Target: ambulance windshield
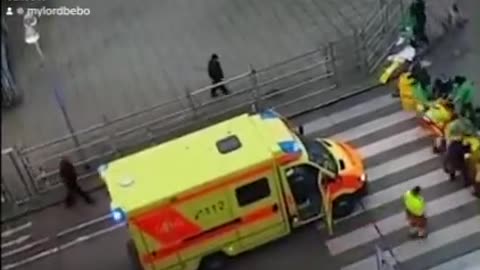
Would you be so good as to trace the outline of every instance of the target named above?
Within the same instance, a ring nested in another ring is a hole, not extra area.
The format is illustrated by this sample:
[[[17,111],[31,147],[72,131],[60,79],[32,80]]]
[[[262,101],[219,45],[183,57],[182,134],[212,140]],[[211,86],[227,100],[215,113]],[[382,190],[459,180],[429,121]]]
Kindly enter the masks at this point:
[[[301,141],[306,149],[310,161],[311,161],[326,169],[335,173],[336,174],[338,173],[338,169],[334,158],[330,151],[327,148],[327,147],[320,142],[307,138],[303,136],[298,136]]]

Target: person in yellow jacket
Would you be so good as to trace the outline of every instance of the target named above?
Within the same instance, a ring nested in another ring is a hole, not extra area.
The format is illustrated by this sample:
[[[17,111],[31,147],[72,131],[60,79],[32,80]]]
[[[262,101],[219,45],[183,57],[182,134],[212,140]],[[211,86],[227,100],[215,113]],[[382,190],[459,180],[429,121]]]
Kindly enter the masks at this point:
[[[405,210],[406,210],[407,219],[409,223],[410,231],[410,236],[423,238],[427,237],[427,233],[426,229],[427,221],[425,214],[426,206],[425,200],[421,194],[421,187],[417,186],[412,189],[406,192],[403,197]]]

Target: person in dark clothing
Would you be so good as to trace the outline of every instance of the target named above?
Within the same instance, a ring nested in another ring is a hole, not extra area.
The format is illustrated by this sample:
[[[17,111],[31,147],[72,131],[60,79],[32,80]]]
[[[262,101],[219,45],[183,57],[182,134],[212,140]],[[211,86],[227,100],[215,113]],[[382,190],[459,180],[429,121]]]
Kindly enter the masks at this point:
[[[426,89],[430,86],[431,82],[431,77],[426,68],[424,67],[419,63],[415,63],[411,70],[412,77],[417,81],[419,82],[422,87],[422,88]]]
[[[433,89],[433,93],[435,98],[440,98],[447,99],[453,90],[453,81],[449,79],[447,80],[443,80],[439,78],[437,78],[434,82]]]
[[[427,19],[426,15],[425,10],[426,9],[424,0],[417,0],[411,4],[410,10],[411,16],[413,16],[415,20],[415,24],[413,28],[413,32],[416,40],[424,43],[428,45],[429,44],[429,40],[426,34],[426,23]]]
[[[86,203],[91,204],[93,203],[93,199],[78,185],[77,180],[77,175],[76,170],[73,164],[65,157],[63,157],[60,162],[59,167],[59,173],[62,180],[67,190],[67,194],[65,199],[65,203],[67,207],[71,207],[75,203],[76,199],[76,194],[84,199]]]
[[[224,78],[224,74],[217,54],[212,54],[211,58],[208,63],[208,74],[211,80],[213,85],[217,84],[222,82]],[[229,92],[227,88],[226,88],[224,84],[211,88],[211,94],[212,98],[217,96],[217,91],[220,90],[226,95],[230,93]]]
[[[466,154],[470,154],[470,147],[462,142],[462,140],[452,140],[448,146],[444,162],[444,168],[446,172],[450,175],[450,180],[453,181],[455,180],[456,172],[460,172],[464,182],[464,186],[468,186],[472,183],[468,165],[465,158]]]

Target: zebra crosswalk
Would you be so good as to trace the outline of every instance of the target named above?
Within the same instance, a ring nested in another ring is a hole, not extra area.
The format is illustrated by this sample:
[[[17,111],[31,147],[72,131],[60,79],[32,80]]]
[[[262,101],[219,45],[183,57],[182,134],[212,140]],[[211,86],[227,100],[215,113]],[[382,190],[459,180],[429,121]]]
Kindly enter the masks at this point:
[[[345,219],[336,222],[333,235],[325,243],[332,258],[340,264],[342,270],[368,270],[377,269],[376,247],[380,246],[385,252],[385,256],[390,258],[402,269],[428,269],[468,252],[480,249],[480,201],[471,194],[470,188],[464,188],[462,181],[451,182],[443,170],[441,158],[433,153],[429,134],[419,126],[414,114],[402,111],[399,102],[388,95],[384,95],[306,124],[304,128],[307,136],[322,137],[331,137],[350,142],[355,145],[364,158],[369,182],[368,194],[361,202],[354,213]],[[413,240],[408,237],[408,230],[401,198],[404,192],[417,185],[421,186],[427,203],[429,238],[422,240]]]

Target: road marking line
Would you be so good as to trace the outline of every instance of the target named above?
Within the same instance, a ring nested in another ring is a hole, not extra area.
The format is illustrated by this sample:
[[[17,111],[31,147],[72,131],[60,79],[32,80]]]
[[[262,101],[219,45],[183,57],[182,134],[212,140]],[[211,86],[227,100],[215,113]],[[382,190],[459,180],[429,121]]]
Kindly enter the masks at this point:
[[[447,245],[451,243],[475,234],[480,232],[480,216],[477,216],[467,219],[431,233],[427,239],[416,241],[409,241],[391,249],[396,258],[401,262],[403,262],[419,256]],[[341,268],[343,270],[369,270],[376,269],[377,266],[376,261],[376,256],[373,255],[349,265]],[[386,256],[390,253],[384,252]]]
[[[3,259],[31,249],[45,243],[49,241],[51,239],[48,237],[46,237],[36,241],[20,247],[16,249],[6,252],[2,252],[1,257]]]
[[[78,237],[74,240],[67,243],[63,244],[58,247],[51,248],[47,250],[38,253],[25,259],[3,266],[2,270],[7,270],[14,269],[26,264],[31,263],[40,259],[54,254],[60,251],[64,250],[81,243],[108,233],[125,226],[125,223],[120,223],[107,228],[100,230],[88,235]]]
[[[94,224],[102,222],[110,218],[111,216],[111,214],[110,213],[97,218],[96,218],[69,228],[64,230],[57,234],[57,237],[66,236],[64,235],[70,234],[74,232],[78,231],[91,225]]]
[[[371,182],[378,180],[386,176],[409,168],[423,162],[437,157],[437,155],[432,152],[432,148],[430,146],[421,149],[417,151],[402,156],[396,159],[391,160],[371,168],[367,169],[368,181]]]
[[[326,243],[331,255],[335,256],[346,251],[380,238],[373,224],[368,224],[350,232],[329,240]],[[469,203],[477,199],[471,195],[469,189],[463,189],[458,191],[436,199],[427,203],[428,210],[427,214],[431,217],[435,216]],[[386,235],[407,227],[404,213],[401,212],[375,222],[382,235]]]
[[[31,235],[24,235],[19,237],[14,240],[9,241],[5,243],[2,243],[1,248],[3,249],[8,248],[15,245],[18,245],[26,241],[31,238]]]
[[[3,232],[2,231],[1,237],[4,238],[8,237],[16,233],[29,228],[32,226],[32,222],[28,222],[20,226],[7,230]]]
[[[358,150],[362,155],[364,159],[366,159],[395,148],[408,143],[420,139],[429,135],[420,127],[416,127],[400,133],[386,138],[370,144],[360,148]]]
[[[362,202],[365,210],[370,210],[378,207],[396,200],[401,197],[406,190],[410,189],[415,186],[420,186],[424,189],[437,185],[444,182],[448,182],[449,178],[442,169],[438,169],[428,173],[400,183],[371,194],[362,198]]]
[[[327,116],[316,119],[303,125],[306,135],[308,135],[328,128],[338,123],[347,121],[352,119],[358,116],[367,114],[375,111],[381,108],[388,106],[393,105],[399,102],[388,95],[384,95],[373,99],[367,102],[361,103],[350,108],[336,113],[331,114]]]
[[[372,183],[379,180],[388,175],[396,173],[417,164],[436,157],[432,152],[430,147],[427,147],[420,150],[401,157],[397,159],[386,162],[371,169],[367,169],[368,182]],[[382,190],[375,193],[372,193],[362,199],[366,210],[373,209],[376,202],[374,202],[370,205],[369,200],[380,201],[384,190]],[[334,223],[338,224],[352,218],[365,212],[365,209],[357,208],[351,215],[335,220]],[[440,177],[434,180],[420,183],[425,188],[435,185],[433,181],[443,182],[445,177]],[[409,183],[418,183],[420,177],[427,177],[431,173],[437,173],[436,170],[410,180],[408,180]],[[323,222],[322,222],[317,225],[317,229],[320,230],[324,229]],[[392,196],[391,201],[399,198],[397,197]],[[385,198],[385,203],[389,202]],[[393,186],[389,188],[395,187]]]
[[[480,250],[477,250],[449,261],[442,264],[429,269],[430,270],[449,270],[456,269],[461,270],[459,269],[470,270],[476,270],[480,269]]]
[[[398,260],[405,261],[424,254],[428,252],[449,244],[456,241],[477,233],[480,233],[480,217],[478,215],[442,229],[431,233],[425,241],[409,241],[392,249]]]
[[[400,122],[411,119],[415,118],[415,114],[410,114],[404,111],[399,111],[392,114],[385,116],[355,127],[332,136],[333,138],[345,141],[353,141],[359,138],[386,128],[390,128],[396,125]]]

